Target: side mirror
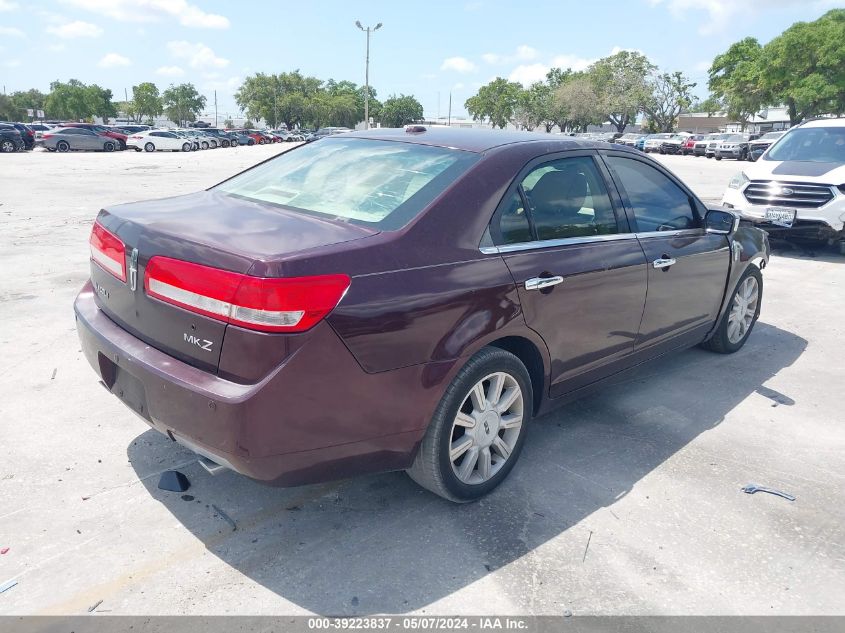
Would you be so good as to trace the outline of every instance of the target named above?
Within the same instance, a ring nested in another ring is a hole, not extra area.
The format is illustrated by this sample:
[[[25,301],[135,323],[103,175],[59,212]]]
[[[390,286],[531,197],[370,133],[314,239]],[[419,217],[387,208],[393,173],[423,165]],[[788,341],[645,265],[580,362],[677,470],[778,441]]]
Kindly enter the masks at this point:
[[[705,224],[706,232],[712,234],[731,235],[739,228],[740,217],[736,214],[727,210],[715,209],[710,209],[705,216]]]

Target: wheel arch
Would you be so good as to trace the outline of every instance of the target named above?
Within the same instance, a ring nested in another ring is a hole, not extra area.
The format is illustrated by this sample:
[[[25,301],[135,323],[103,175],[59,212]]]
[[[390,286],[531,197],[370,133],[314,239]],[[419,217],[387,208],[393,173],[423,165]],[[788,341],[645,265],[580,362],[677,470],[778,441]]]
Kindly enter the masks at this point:
[[[547,372],[543,356],[535,343],[522,336],[514,335],[497,339],[486,344],[486,346],[499,348],[509,352],[516,356],[525,366],[528,371],[532,385],[532,413],[537,414],[543,401],[544,394],[546,390]]]

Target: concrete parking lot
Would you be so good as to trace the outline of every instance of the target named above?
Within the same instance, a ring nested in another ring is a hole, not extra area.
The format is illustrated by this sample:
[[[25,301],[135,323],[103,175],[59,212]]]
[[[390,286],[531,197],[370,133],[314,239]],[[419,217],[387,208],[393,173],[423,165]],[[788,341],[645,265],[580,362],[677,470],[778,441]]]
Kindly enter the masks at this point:
[[[412,612],[434,614],[845,614],[845,362],[845,257],[822,250],[779,247],[766,272],[762,316],[745,349],[729,357],[694,349],[652,364],[614,386],[535,421],[519,464],[501,489],[478,503],[456,507],[418,488],[401,472],[293,489],[271,489],[231,473],[210,477],[183,448],[154,432],[102,388],[81,354],[75,331],[71,302],[88,275],[88,236],[93,218],[102,205],[190,192],[210,185],[287,147],[264,146],[179,154],[49,154],[43,151],[0,156],[0,474],[0,552],[0,584],[13,579],[19,584],[0,594],[0,614],[86,614],[90,608],[109,614],[359,614]],[[661,158],[708,201],[717,201],[730,176],[743,166],[734,162],[670,156]],[[172,467],[183,471],[193,483],[186,496],[156,489],[159,473]],[[786,490],[797,500],[739,491],[749,481]]]

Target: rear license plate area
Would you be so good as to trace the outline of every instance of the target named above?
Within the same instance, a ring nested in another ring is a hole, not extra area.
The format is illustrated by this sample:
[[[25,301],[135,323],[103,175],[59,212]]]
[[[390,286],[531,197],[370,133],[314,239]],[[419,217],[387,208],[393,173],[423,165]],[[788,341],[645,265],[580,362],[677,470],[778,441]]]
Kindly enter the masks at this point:
[[[110,392],[116,396],[128,407],[147,421],[151,421],[147,407],[145,390],[141,381],[101,353],[98,358],[103,383],[109,388]]]

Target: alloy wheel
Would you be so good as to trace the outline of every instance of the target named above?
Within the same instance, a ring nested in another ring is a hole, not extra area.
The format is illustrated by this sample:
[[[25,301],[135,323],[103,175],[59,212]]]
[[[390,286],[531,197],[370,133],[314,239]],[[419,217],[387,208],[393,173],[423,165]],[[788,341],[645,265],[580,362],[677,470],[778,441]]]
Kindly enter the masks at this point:
[[[463,483],[474,485],[483,483],[494,477],[509,459],[516,445],[522,430],[524,399],[521,387],[514,376],[504,372],[495,372],[478,381],[466,396],[453,422],[450,437],[450,451],[449,458],[455,476]]]
[[[10,153],[15,151],[15,144],[11,141],[5,140],[0,147],[4,153]]]
[[[740,342],[746,335],[753,323],[757,312],[759,297],[759,289],[757,281],[753,276],[749,276],[739,287],[734,295],[729,316],[727,332],[728,341],[733,344]]]

